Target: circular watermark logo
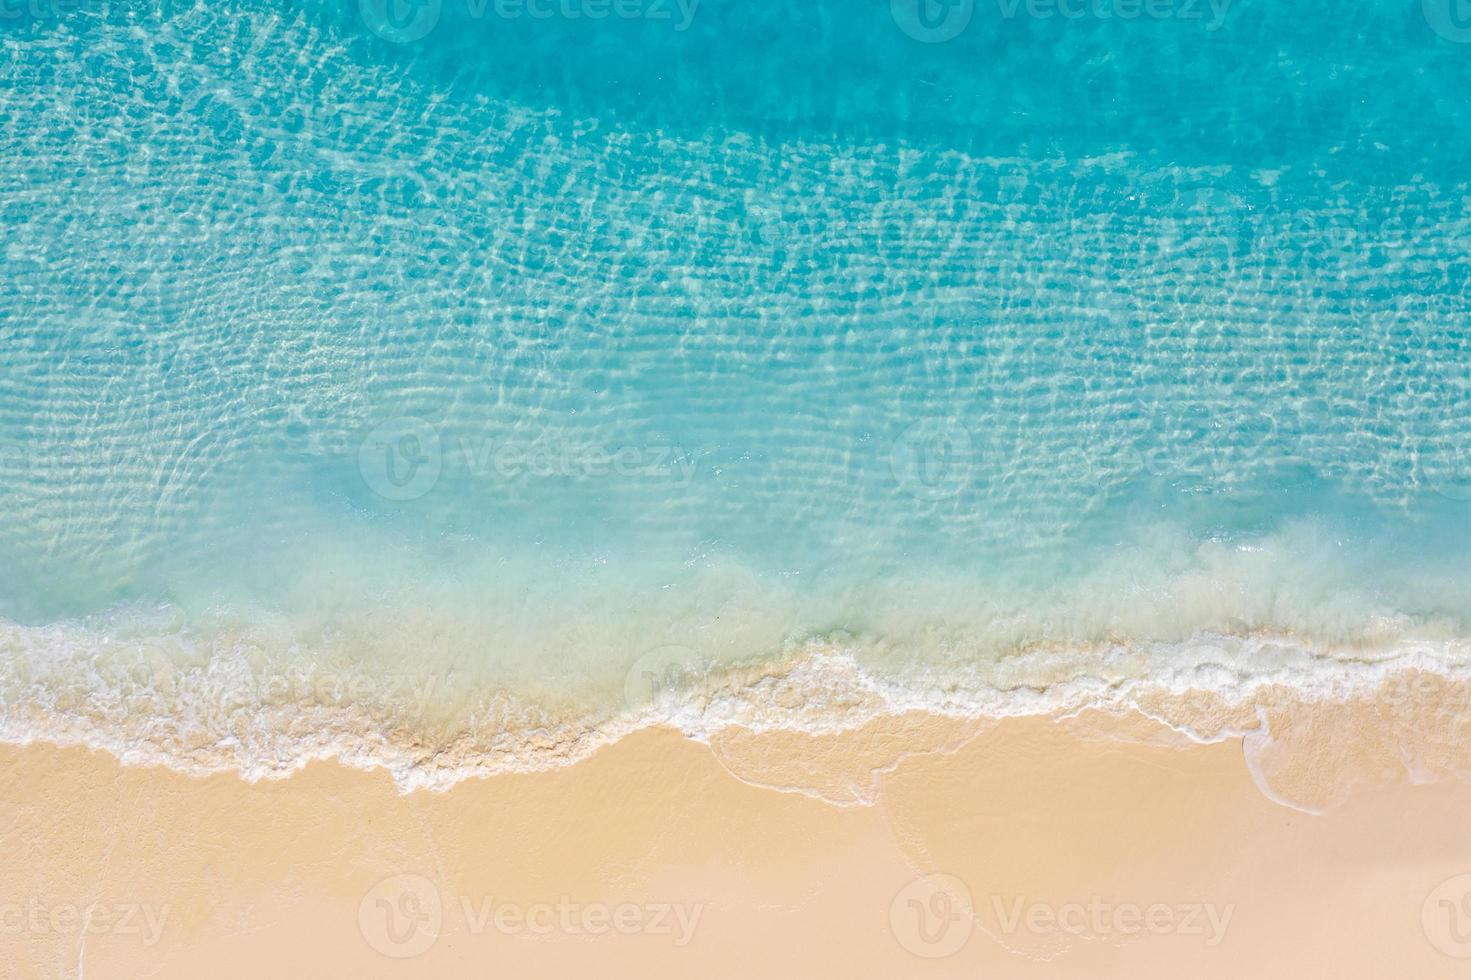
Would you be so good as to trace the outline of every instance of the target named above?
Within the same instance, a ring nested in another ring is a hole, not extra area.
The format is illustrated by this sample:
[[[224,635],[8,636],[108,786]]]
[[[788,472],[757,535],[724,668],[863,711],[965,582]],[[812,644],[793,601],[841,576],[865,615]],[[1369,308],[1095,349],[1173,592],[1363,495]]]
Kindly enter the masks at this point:
[[[407,501],[421,497],[432,489],[439,479],[443,464],[443,457],[439,435],[435,428],[423,419],[405,416],[385,421],[372,429],[360,444],[358,455],[359,470],[366,485],[375,493],[388,500]]]
[[[932,874],[915,879],[895,895],[889,910],[890,930],[903,949],[919,957],[936,959],[951,956],[960,950],[969,939],[975,924],[971,893],[965,883],[957,877],[943,874]]]
[[[891,453],[891,470],[902,490],[920,499],[935,500],[953,496],[961,491],[970,477],[973,460],[973,447],[969,432],[951,419],[931,418],[919,421],[906,428],[894,442]]]
[[[442,0],[359,0],[359,11],[364,22],[375,35],[392,43],[407,44],[424,38],[437,26],[442,12]]]
[[[432,947],[439,937],[443,919],[442,901],[438,890],[432,881],[418,874],[400,874],[382,880],[364,895],[358,910],[358,921],[362,936],[375,951],[387,957],[403,959],[419,956]]]
[[[1471,0],[1422,0],[1421,6],[1423,15],[1431,28],[1441,37],[1455,43],[1464,43],[1471,42]]]
[[[677,695],[693,691],[704,677],[705,661],[689,648],[677,645],[665,645],[646,652],[633,663],[625,677],[624,694],[625,706],[632,711],[640,711],[658,704],[663,696],[671,693]]]
[[[974,13],[974,0],[891,0],[890,7],[893,20],[909,37],[924,43],[939,43],[953,39],[963,32],[969,24]]]
[[[1426,897],[1421,909],[1421,923],[1425,936],[1438,951],[1452,958],[1471,959],[1471,872],[1454,876],[1442,882]]]
[[[1182,193],[1175,203],[1175,207],[1153,224],[1156,245],[1168,256],[1194,252],[1200,249],[1223,247],[1234,250],[1245,237],[1249,243],[1255,237],[1254,216],[1249,204],[1238,195],[1211,187],[1204,187]]]

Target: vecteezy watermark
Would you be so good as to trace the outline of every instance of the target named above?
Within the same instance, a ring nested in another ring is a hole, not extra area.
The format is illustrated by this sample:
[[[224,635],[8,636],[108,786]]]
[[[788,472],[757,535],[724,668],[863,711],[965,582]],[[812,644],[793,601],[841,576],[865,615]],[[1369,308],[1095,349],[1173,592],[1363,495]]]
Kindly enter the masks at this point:
[[[1206,947],[1214,948],[1223,941],[1235,910],[1234,904],[1219,906],[1213,903],[1151,903],[1146,905],[1130,902],[1108,902],[1096,894],[1087,901],[1056,904],[1029,901],[1023,896],[1004,897],[992,895],[992,909],[1002,932],[1009,935],[1024,931],[1038,935],[1068,935],[1080,937],[1133,936],[1142,934],[1200,936]]]
[[[443,927],[443,906],[439,890],[430,879],[415,874],[400,874],[383,879],[371,888],[360,901],[358,916],[359,929],[367,944],[376,951],[391,958],[411,958],[427,952],[438,939]]]
[[[680,490],[691,485],[703,454],[675,445],[598,445],[559,436],[543,436],[503,438],[489,435],[463,436],[446,443],[436,428],[421,418],[406,416],[388,420],[374,427],[358,446],[358,468],[368,488],[385,499],[402,502],[420,498],[434,488],[447,468],[472,478],[497,477],[506,481],[562,477],[576,479],[621,478],[668,482]]]
[[[91,935],[138,936],[145,947],[155,946],[163,935],[172,907],[168,904],[156,905],[132,902],[46,903],[34,897],[24,902],[0,902],[0,935]]]
[[[916,878],[894,896],[889,909],[889,922],[892,935],[905,950],[919,957],[935,959],[951,956],[964,947],[974,929],[975,921],[971,894],[965,882],[954,876],[943,874],[933,874]]]
[[[945,418],[927,418],[914,423],[904,429],[893,442],[890,457],[891,470],[900,488],[909,494],[920,499],[936,500],[957,495],[969,481],[974,463],[972,442],[969,432],[954,420]]]
[[[1001,16],[1009,21],[1021,16],[1039,20],[1058,18],[1072,21],[1085,19],[1133,21],[1137,20],[1203,22],[1205,30],[1213,32],[1221,27],[1229,10],[1231,0],[996,0]]]
[[[437,28],[452,3],[456,9],[449,11],[456,15],[461,4],[467,17],[477,21],[493,18],[506,21],[555,19],[600,21],[609,19],[668,22],[674,31],[683,32],[691,26],[701,0],[359,0],[359,11],[364,22],[375,35],[393,43],[405,44],[423,39]]]
[[[1422,904],[1421,923],[1424,934],[1434,948],[1446,956],[1457,959],[1471,959],[1471,873],[1463,873],[1444,880],[1429,893]]]
[[[254,696],[262,705],[273,706],[286,705],[345,710],[360,710],[389,715],[403,721],[435,718],[435,709],[444,702],[443,677],[431,673],[338,671],[318,669],[258,673],[251,688],[244,694]]]
[[[665,645],[648,651],[639,657],[629,669],[625,677],[624,692],[625,706],[631,711],[640,711],[659,704],[664,697],[693,691],[706,673],[706,661],[689,648],[678,645]]]
[[[1386,679],[1374,696],[1375,703],[1391,711],[1414,714],[1419,719],[1428,719],[1428,727],[1418,728],[1428,734],[1433,733],[1450,740],[1459,740],[1466,736],[1465,728],[1471,723],[1471,685],[1452,682],[1431,673],[1415,671],[1396,673]],[[1416,725],[1423,726],[1427,721],[1421,720]]]
[[[1435,33],[1445,39],[1455,43],[1471,43],[1471,0],[1422,0],[1421,7],[1424,18]]]
[[[891,0],[891,14],[896,24],[909,36],[924,43],[937,43],[950,40],[958,36],[969,24],[974,13],[975,0]]]
[[[399,417],[381,423],[370,431],[359,447],[358,459],[360,472],[369,489],[388,500],[405,501],[418,498],[429,492],[438,481],[443,465],[443,452],[437,430],[423,419],[412,417]]]
[[[1010,21],[1023,17],[1034,20],[1064,20],[1173,21],[1203,24],[1205,30],[1214,32],[1223,25],[1232,0],[995,0],[997,11],[1003,20]],[[908,36],[925,43],[938,43],[956,38],[970,25],[976,12],[976,0],[891,0],[890,9],[894,21]],[[1471,2],[1467,0],[1449,0],[1453,2]],[[1428,4],[1438,0],[1424,0]]]
[[[442,12],[442,0],[359,0],[360,15],[368,29],[381,38],[393,43],[406,44],[422,39],[432,32],[439,22]]]
[[[446,930],[446,916],[458,917],[455,931],[477,936],[492,932],[502,935],[634,936],[643,935],[667,937],[675,948],[685,948],[693,939],[704,910],[703,903],[645,902],[578,902],[564,895],[554,901],[527,903],[509,901],[491,896],[457,896],[446,903],[434,881],[417,874],[397,874],[379,882],[364,895],[357,914],[361,934],[371,948],[389,958],[408,959],[427,953]]]
[[[1265,454],[1277,440],[1277,421],[1270,414],[1246,411],[1225,416],[1186,407],[1169,416],[1157,416],[1150,420],[1148,433],[1133,445],[1126,447],[1124,460],[1138,472],[1176,486],[1198,488],[1229,486],[1241,478],[1239,454],[1249,451]]]

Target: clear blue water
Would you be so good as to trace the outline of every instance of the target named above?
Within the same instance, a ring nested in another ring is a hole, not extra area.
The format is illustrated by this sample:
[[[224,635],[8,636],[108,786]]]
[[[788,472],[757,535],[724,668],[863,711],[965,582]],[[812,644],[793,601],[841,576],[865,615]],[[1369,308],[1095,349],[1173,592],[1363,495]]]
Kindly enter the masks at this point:
[[[702,672],[711,664],[785,663],[813,645],[839,650],[875,678],[1030,685],[1091,675],[1102,650],[1167,648],[1186,669],[1205,637],[1289,637],[1310,660],[1426,653],[1459,664],[1471,633],[1471,127],[1465,123],[1471,46],[1428,4],[1175,3],[1131,20],[1094,4],[1072,19],[981,1],[954,38],[926,44],[901,3],[624,3],[641,17],[508,17],[464,0],[416,8],[342,2],[29,3],[0,20],[0,674],[7,733],[61,717],[74,731],[141,724],[160,745],[197,723],[218,743],[289,698],[260,678],[360,675],[378,720],[407,686],[462,722],[508,730],[573,702],[626,713],[640,664]],[[1019,679],[1006,665],[1041,651],[1058,655]]]

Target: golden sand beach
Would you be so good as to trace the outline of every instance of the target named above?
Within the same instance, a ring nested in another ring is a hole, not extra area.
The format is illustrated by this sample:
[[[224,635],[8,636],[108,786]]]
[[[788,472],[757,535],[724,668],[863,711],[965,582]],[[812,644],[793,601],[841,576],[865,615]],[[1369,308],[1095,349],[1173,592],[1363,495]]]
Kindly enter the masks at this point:
[[[1025,978],[1464,977],[1471,968],[1471,786],[1450,777],[1416,785],[1404,769],[1378,765],[1370,716],[1383,705],[1280,705],[1315,733],[1284,744],[1271,782],[1252,777],[1246,738],[1191,744],[1139,715],[966,722],[914,715],[827,737],[729,732],[703,745],[667,728],[641,731],[565,769],[465,781],[444,792],[399,793],[387,775],[318,762],[287,779],[249,784],[230,774],[196,779],[158,768],[125,767],[103,753],[38,745],[2,748],[0,961],[14,978],[500,977],[904,977]],[[1332,798],[1319,814],[1304,810],[1313,794]]]

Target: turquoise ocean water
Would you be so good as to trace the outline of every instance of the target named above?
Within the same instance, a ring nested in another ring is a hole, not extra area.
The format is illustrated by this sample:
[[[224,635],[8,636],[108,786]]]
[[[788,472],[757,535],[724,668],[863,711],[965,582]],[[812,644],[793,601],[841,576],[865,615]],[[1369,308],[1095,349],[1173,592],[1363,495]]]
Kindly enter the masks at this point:
[[[129,757],[270,773],[323,753],[392,766],[404,780],[564,758],[627,726],[670,717],[694,733],[726,721],[821,728],[908,706],[1003,713],[1155,686],[1241,690],[1268,680],[1330,686],[1411,662],[1452,674],[1471,663],[1471,202],[1471,11],[1422,3],[924,1],[421,0],[13,3],[0,14],[0,736],[105,744]]]

